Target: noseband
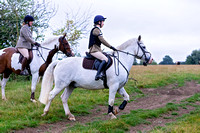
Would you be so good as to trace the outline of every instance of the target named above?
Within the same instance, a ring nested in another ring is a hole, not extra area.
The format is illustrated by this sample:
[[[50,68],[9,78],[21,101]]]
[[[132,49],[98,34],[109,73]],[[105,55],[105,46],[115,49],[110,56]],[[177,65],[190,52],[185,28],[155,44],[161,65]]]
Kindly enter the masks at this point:
[[[138,40],[137,42],[138,46],[138,50],[136,55],[134,55],[140,59],[142,59],[143,56],[145,56],[145,63],[148,63],[151,58],[151,53],[147,51],[146,52],[142,46],[141,47],[141,42],[140,44]],[[138,55],[139,51],[139,48],[142,50],[143,54],[140,58]],[[148,58],[147,59],[146,53],[150,54],[150,57]]]

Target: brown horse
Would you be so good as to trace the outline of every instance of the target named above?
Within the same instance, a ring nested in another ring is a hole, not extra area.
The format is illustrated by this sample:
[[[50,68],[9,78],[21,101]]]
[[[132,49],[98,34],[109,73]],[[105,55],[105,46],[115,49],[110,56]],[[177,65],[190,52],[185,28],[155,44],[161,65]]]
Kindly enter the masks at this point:
[[[63,52],[65,55],[69,57],[74,55],[71,50],[68,42],[65,38],[66,35],[63,36],[59,37],[55,37],[51,38],[46,41],[42,42],[40,47],[35,47],[35,45],[32,49],[32,53],[33,57],[31,62],[29,64],[29,71],[32,76],[31,95],[31,100],[32,102],[36,102],[34,93],[36,88],[37,80],[38,82],[39,72],[39,68],[41,73],[43,74],[46,69],[45,67],[47,67],[50,63],[51,59],[55,53],[59,50]],[[6,100],[5,91],[5,87],[6,83],[8,80],[11,73],[13,72],[19,75],[21,71],[21,67],[22,65],[19,61],[20,54],[19,54],[15,48],[6,48],[0,50],[0,74],[3,74],[3,78],[1,83],[2,93],[2,99],[5,100]],[[41,65],[42,66],[42,67],[40,70]],[[41,64],[46,64],[44,65]],[[55,46],[56,44],[56,48]]]

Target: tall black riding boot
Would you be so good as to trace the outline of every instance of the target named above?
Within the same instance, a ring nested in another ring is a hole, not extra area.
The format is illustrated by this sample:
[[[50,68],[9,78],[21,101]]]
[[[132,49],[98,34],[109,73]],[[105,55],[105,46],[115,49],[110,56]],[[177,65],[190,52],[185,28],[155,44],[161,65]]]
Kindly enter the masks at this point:
[[[22,68],[20,74],[21,75],[28,75],[27,71],[25,71],[26,65],[27,67],[27,58],[25,56],[22,61]]]
[[[103,71],[106,65],[107,64],[105,60],[103,60],[99,66],[97,73],[95,77],[95,80],[98,80],[102,78],[101,72]]]

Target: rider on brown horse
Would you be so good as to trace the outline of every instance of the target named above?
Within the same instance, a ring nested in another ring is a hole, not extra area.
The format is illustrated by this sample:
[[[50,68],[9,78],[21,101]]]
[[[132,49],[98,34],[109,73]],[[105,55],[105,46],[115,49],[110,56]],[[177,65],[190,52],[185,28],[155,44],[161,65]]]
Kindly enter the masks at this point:
[[[100,65],[99,66],[97,73],[95,77],[95,80],[98,80],[103,78],[101,74],[101,73],[104,69],[108,61],[108,59],[103,53],[101,49],[101,43],[115,51],[117,50],[109,44],[103,37],[103,35],[100,29],[101,28],[104,26],[104,22],[106,18],[105,18],[101,15],[97,15],[96,17],[95,15],[94,22],[94,28],[91,30],[89,42],[89,53],[96,58],[102,61]]]
[[[28,50],[31,49],[31,44],[33,44],[37,46],[40,46],[40,44],[34,41],[32,37],[32,33],[30,27],[32,26],[34,19],[32,16],[28,15],[26,16],[25,16],[23,24],[21,29],[20,30],[20,36],[16,46],[17,49],[24,57],[22,61],[21,75],[26,75],[27,73],[28,72],[24,71],[27,64],[27,62],[29,58],[29,54]]]

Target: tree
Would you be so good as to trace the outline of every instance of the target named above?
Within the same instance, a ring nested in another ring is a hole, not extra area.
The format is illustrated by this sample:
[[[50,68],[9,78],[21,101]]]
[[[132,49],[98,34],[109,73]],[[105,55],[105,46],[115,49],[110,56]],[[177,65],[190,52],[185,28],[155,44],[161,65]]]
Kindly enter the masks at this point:
[[[78,50],[79,45],[78,41],[84,37],[88,32],[88,28],[89,22],[88,20],[91,18],[90,13],[91,15],[90,10],[84,11],[80,13],[80,8],[74,15],[72,10],[70,15],[70,12],[66,13],[66,21],[65,25],[61,28],[53,32],[54,35],[60,35],[65,33],[67,34],[66,37],[70,44],[73,49],[73,53],[74,52],[76,56],[80,56],[79,49]]]
[[[195,50],[193,51],[192,51],[191,55],[187,56],[186,60],[186,64],[199,64],[200,58],[200,50]]]
[[[55,15],[56,11],[55,7],[50,7],[50,3],[39,3],[38,1],[28,0],[4,0],[0,2],[0,48],[8,47],[10,46],[14,47],[16,44],[19,37],[21,25],[22,25],[24,17],[27,15],[32,15],[35,19],[35,21],[31,30],[36,34],[36,40],[41,38],[44,37],[42,33],[45,29],[49,27],[48,21]]]
[[[153,62],[152,61],[151,65],[157,65],[157,63],[154,59]]]
[[[136,58],[134,56],[134,60],[133,65],[138,65]]]
[[[167,55],[163,58],[163,62],[162,60],[159,64],[166,65],[170,64],[174,64],[173,61],[173,59],[168,55]]]

